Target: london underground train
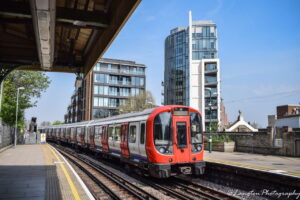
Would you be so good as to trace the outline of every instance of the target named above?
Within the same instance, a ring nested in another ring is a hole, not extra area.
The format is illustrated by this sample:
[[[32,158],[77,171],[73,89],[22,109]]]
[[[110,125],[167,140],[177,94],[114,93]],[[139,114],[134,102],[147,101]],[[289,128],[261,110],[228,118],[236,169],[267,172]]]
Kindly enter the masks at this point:
[[[133,166],[151,176],[159,178],[165,178],[176,175],[183,174],[191,174],[200,175],[204,173],[205,163],[203,160],[204,147],[202,125],[202,118],[199,112],[192,108],[185,106],[169,105],[145,110],[140,112],[126,114],[95,120],[76,123],[51,126],[39,128],[40,132],[44,132],[47,136],[47,140],[68,144],[80,150],[88,150],[96,152],[108,158],[117,158],[128,167]]]

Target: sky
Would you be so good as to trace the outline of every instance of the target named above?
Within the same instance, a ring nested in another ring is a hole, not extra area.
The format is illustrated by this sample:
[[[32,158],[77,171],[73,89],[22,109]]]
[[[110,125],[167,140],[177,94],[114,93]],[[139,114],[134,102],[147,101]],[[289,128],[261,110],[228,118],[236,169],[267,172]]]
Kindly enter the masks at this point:
[[[221,76],[221,96],[224,100],[229,121],[235,121],[240,109],[246,121],[255,122],[263,127],[267,126],[267,115],[276,114],[276,106],[288,104],[300,104],[300,0],[170,0],[166,1],[158,0],[143,0],[118,35],[103,57],[108,58],[131,60],[147,66],[146,78],[147,78],[146,86],[153,94],[157,104],[161,105],[161,94],[164,69],[164,40],[169,34],[171,29],[182,26],[188,26],[188,13],[191,9],[194,21],[203,20],[211,20],[217,24],[218,32],[218,56],[220,60]],[[26,118],[37,116],[39,122],[59,120],[63,121],[63,117],[67,110],[74,87],[75,75],[62,73],[46,73],[52,81],[50,86],[39,101],[37,107],[26,110]]]

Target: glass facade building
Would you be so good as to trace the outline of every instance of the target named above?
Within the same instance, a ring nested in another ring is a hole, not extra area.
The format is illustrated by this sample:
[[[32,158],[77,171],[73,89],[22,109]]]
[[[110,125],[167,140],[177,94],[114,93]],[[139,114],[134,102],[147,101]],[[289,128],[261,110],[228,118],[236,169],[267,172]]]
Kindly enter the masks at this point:
[[[102,59],[96,65],[93,69],[93,82],[92,115],[91,119],[95,119],[100,118],[111,116],[118,114],[118,107],[123,104],[128,97],[138,95],[145,91],[145,66],[131,61],[108,59]]]
[[[205,125],[207,126],[212,121],[219,122],[220,114],[219,103],[220,105],[220,88],[219,61],[217,51],[217,28],[216,24],[210,21],[192,21],[190,13],[190,21],[188,27],[179,27],[170,31],[170,35],[165,40],[165,52],[164,93],[164,105],[170,105],[174,104],[181,105],[185,105],[193,107],[200,111],[205,117]],[[210,97],[210,91],[212,95]]]
[[[82,112],[84,116],[81,120],[89,120],[111,116],[118,114],[118,107],[125,103],[126,99],[131,96],[135,96],[145,91],[146,85],[146,78],[145,73],[146,67],[142,64],[138,64],[132,61],[121,60],[111,59],[101,59],[94,67],[92,71],[88,74],[84,80],[82,85],[84,93],[82,100],[84,107]],[[65,117],[65,121],[69,122],[68,115]],[[75,120],[71,120],[72,122]]]

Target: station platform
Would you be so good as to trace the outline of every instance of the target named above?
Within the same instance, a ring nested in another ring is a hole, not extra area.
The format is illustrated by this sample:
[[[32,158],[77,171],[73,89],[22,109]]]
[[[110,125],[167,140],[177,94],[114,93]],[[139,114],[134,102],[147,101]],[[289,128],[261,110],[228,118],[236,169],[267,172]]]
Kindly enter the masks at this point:
[[[205,150],[204,156],[204,160],[209,162],[216,163],[224,164],[234,166],[246,168],[258,170],[271,172],[272,173],[276,173],[295,177],[300,178],[300,158],[292,157],[277,156],[269,155],[255,154],[236,152],[222,152],[212,151],[212,154]]]
[[[15,148],[10,148],[0,153],[0,199],[20,199],[24,200],[53,199],[76,199],[76,200],[80,199],[85,200],[90,199],[94,199],[90,192],[74,170],[70,165],[54,148],[47,144],[37,144],[33,145],[19,145]]]

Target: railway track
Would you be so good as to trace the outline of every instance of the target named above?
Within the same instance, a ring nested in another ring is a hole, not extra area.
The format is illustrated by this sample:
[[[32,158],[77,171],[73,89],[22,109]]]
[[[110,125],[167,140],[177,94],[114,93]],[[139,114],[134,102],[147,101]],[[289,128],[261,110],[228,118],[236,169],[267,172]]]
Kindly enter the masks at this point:
[[[160,180],[155,182],[147,179],[141,180],[145,183],[165,194],[174,198],[179,199],[196,200],[200,199],[213,200],[241,200],[241,198],[229,195],[220,191],[210,188],[204,186],[179,179],[175,178],[170,178],[166,183],[164,180]]]
[[[223,192],[198,184],[193,183],[189,181],[177,178],[162,179],[164,180],[147,178],[135,175],[133,175],[134,178],[151,187],[165,195],[171,197],[175,199],[184,200],[196,200],[200,199],[215,200],[241,200],[241,198],[229,195]],[[89,171],[75,160],[77,159],[92,168],[99,173],[103,175],[119,186],[123,190],[127,191],[135,199],[142,199],[155,200],[162,199],[156,197],[133,184],[117,174],[107,169],[96,163],[95,159],[88,156],[76,153],[74,151],[59,147],[55,147],[66,157],[83,171]],[[89,175],[90,178],[101,185],[104,189],[103,190],[113,199],[125,199],[124,196],[120,196],[114,191],[109,188],[102,182],[92,175]],[[111,167],[118,168],[118,167],[110,165]]]
[[[108,170],[86,158],[85,156],[81,156],[80,154],[76,154],[56,146],[54,146],[59,152],[69,160],[95,182],[110,198],[115,200],[128,199],[151,200],[159,200],[159,199],[146,191],[126,180],[120,176]]]

